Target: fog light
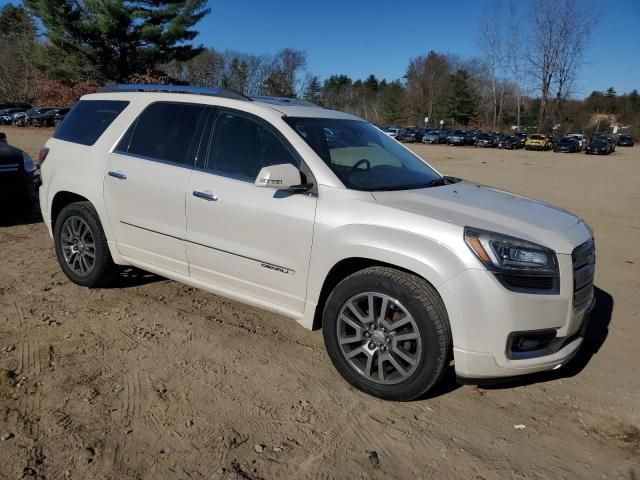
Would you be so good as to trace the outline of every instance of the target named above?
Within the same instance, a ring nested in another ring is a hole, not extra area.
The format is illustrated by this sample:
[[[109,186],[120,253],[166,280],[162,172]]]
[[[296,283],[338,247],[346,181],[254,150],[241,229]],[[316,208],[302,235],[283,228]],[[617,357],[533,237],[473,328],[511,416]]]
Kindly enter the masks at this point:
[[[556,337],[556,330],[552,329],[533,331],[521,332],[514,332],[509,335],[507,353],[510,358],[515,359],[527,358],[546,354],[545,350],[548,348]]]

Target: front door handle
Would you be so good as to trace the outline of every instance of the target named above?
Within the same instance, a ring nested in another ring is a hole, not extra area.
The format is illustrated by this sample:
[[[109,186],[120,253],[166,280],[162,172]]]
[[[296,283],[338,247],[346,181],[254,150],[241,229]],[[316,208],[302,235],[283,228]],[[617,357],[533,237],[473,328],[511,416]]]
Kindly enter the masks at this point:
[[[193,191],[193,196],[208,201],[217,201],[218,197],[212,193],[208,191]]]
[[[126,180],[127,178],[127,176],[123,173],[119,171],[109,171],[108,174],[110,176],[117,179],[122,180]]]

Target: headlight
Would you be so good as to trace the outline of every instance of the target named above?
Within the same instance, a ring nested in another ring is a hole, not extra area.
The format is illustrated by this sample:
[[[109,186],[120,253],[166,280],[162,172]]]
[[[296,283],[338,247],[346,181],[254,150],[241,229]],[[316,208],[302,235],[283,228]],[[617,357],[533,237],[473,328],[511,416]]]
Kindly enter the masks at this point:
[[[464,239],[468,246],[487,268],[496,273],[519,275],[533,275],[558,276],[558,265],[555,252],[548,248],[528,241],[497,233],[468,227],[464,229]]]
[[[36,170],[36,166],[31,157],[25,151],[21,154],[23,155],[24,169],[25,172],[31,172],[35,170]]]

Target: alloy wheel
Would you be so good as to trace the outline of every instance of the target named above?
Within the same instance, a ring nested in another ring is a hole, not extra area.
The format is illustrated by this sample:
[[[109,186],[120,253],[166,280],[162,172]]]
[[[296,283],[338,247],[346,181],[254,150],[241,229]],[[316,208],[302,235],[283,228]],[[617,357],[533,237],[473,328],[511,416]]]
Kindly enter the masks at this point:
[[[79,216],[71,216],[65,220],[62,227],[60,237],[60,243],[65,263],[76,274],[82,276],[86,276],[90,274],[94,268],[96,256],[95,240],[89,226],[85,220]]]
[[[377,292],[363,292],[352,297],[345,302],[338,315],[337,336],[341,351],[350,366],[370,381],[386,385],[399,383],[409,378],[418,366],[422,353],[422,344],[420,334],[415,320],[406,308],[397,300],[385,294]]]

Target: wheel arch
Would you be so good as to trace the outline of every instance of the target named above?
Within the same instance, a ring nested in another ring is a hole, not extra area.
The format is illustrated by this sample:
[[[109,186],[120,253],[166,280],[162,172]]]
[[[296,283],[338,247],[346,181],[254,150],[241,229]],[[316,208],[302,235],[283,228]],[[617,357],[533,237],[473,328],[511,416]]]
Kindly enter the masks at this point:
[[[320,292],[313,316],[311,330],[319,330],[322,326],[322,316],[325,304],[330,294],[337,285],[345,278],[359,271],[375,266],[391,268],[400,271],[414,275],[430,284],[442,299],[442,296],[435,285],[422,275],[417,272],[399,265],[372,258],[362,257],[349,257],[342,259],[333,265],[325,277]]]
[[[83,196],[73,192],[64,190],[56,192],[54,196],[51,203],[50,214],[50,219],[52,227],[53,228],[60,213],[66,206],[72,203],[83,202],[87,202],[92,203],[89,199]]]

